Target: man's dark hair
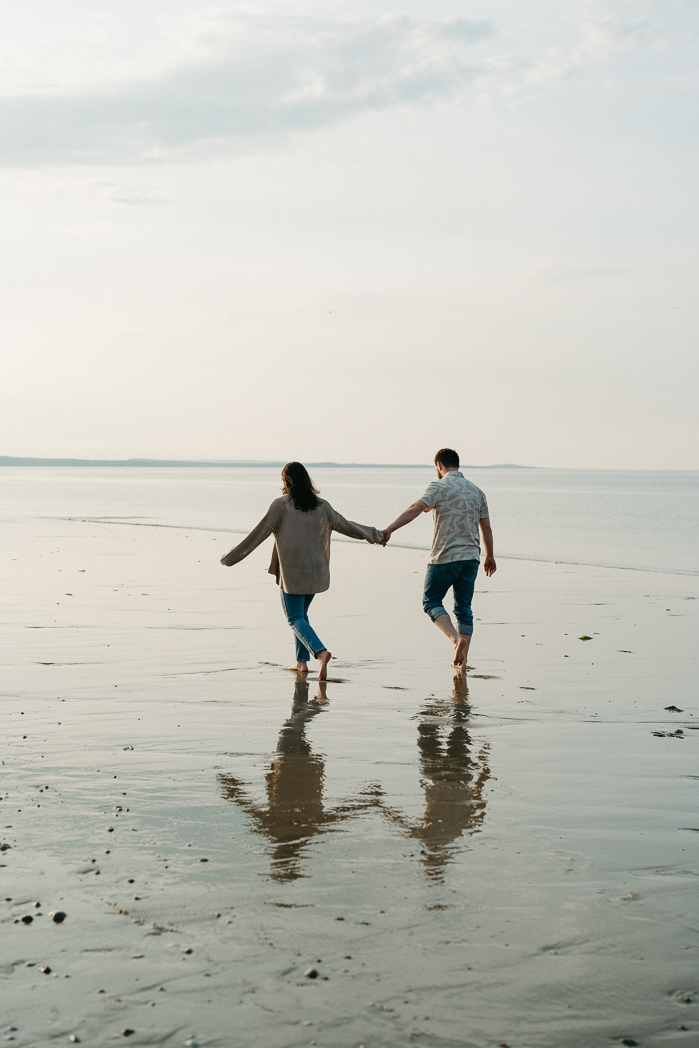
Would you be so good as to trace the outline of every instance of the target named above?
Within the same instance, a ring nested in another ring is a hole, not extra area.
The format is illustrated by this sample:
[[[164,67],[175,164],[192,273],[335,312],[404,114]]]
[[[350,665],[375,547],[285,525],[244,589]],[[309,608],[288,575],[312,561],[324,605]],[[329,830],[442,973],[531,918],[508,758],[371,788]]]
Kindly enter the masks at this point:
[[[447,448],[443,448],[437,452],[434,459],[435,463],[439,462],[445,467],[449,469],[459,469],[459,456],[454,450]]]

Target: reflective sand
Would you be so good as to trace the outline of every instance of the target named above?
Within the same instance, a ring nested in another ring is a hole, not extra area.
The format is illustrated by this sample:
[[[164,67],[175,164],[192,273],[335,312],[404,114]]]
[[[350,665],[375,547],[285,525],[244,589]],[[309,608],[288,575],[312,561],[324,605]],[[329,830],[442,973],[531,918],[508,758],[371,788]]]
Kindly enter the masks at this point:
[[[264,549],[228,572],[217,565],[227,539],[199,532],[48,521],[37,527],[4,524],[2,712],[5,744],[0,776],[0,920],[0,988],[5,1035],[21,1046],[63,1043],[107,1044],[131,1029],[130,1043],[290,1046],[427,1045],[598,1046],[629,1038],[643,1045],[697,1044],[697,841],[696,680],[697,580],[689,577],[502,560],[494,579],[479,578],[475,602],[476,628],[468,686],[452,680],[447,643],[420,610],[424,552],[336,543],[333,550],[333,590],[314,601],[312,622],[336,656],[327,686],[284,671],[293,651]],[[68,914],[61,925],[47,917],[55,909]]]

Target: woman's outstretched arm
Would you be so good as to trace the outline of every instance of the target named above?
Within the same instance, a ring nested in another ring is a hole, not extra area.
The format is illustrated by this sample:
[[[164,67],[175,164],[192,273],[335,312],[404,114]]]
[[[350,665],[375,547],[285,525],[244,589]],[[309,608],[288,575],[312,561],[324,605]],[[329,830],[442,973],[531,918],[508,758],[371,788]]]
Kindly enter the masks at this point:
[[[336,531],[351,538],[367,541],[374,544],[379,544],[383,542],[383,532],[373,527],[361,525],[351,521],[346,520],[341,514],[328,505],[329,514],[329,518],[332,530]]]
[[[265,516],[246,538],[222,557],[220,563],[225,566],[231,566],[243,560],[268,537],[276,529],[279,515],[274,503],[269,508]]]

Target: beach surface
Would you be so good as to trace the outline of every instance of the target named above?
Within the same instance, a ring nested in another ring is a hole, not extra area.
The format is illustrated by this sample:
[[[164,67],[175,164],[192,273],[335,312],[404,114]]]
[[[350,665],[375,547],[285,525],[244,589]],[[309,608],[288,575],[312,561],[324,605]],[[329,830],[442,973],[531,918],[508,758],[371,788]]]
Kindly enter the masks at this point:
[[[420,601],[426,551],[334,542],[331,591],[315,598],[310,621],[335,656],[326,686],[284,671],[294,652],[273,579],[267,573],[270,543],[232,570],[217,563],[237,538],[210,531],[88,521],[8,520],[2,524],[2,763],[0,767],[0,984],[4,1038],[21,1048],[74,1041],[97,1046],[128,1038],[131,1044],[265,1046],[479,1046],[594,1048],[610,1044],[699,1046],[699,939],[697,935],[699,744],[696,649],[699,585],[697,576],[502,559],[492,580],[480,573],[474,598],[475,632],[467,684],[453,681],[449,644],[423,613]]]

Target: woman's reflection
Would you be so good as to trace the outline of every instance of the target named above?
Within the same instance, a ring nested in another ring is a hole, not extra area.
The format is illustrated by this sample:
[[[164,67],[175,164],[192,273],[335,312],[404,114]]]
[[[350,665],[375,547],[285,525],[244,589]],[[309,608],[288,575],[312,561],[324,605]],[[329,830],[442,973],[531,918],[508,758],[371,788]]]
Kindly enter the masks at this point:
[[[313,752],[305,733],[307,725],[322,711],[327,701],[326,682],[318,682],[319,694],[309,702],[309,681],[300,677],[296,681],[291,715],[280,731],[276,754],[266,778],[267,806],[259,806],[248,794],[244,784],[230,774],[217,776],[223,796],[243,809],[252,821],[255,831],[272,843],[272,878],[283,882],[303,876],[302,862],[312,839],[335,829],[341,823],[370,809],[377,810],[404,835],[422,843],[420,853],[429,877],[441,880],[460,836],[477,831],[485,816],[484,786],[490,776],[487,742],[482,744],[476,754],[467,727],[470,711],[466,681],[457,676],[451,700],[428,702],[421,712],[417,739],[426,810],[420,819],[412,821],[385,803],[382,789],[376,784],[363,787],[356,798],[328,809],[323,800],[325,770],[323,757]]]
[[[273,848],[271,876],[276,880],[287,881],[303,876],[301,862],[312,839],[334,828],[337,824],[379,804],[382,791],[371,788],[354,800],[329,809],[324,806],[323,793],[325,770],[323,757],[314,753],[305,734],[307,725],[322,711],[327,699],[325,682],[318,682],[319,691],[317,697],[309,703],[309,680],[299,677],[296,681],[291,715],[280,731],[275,758],[266,777],[267,806],[262,808],[249,797],[243,784],[231,775],[221,774],[218,778],[223,796],[239,805],[250,817],[256,831],[270,842]]]

